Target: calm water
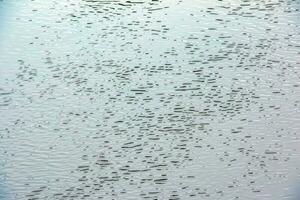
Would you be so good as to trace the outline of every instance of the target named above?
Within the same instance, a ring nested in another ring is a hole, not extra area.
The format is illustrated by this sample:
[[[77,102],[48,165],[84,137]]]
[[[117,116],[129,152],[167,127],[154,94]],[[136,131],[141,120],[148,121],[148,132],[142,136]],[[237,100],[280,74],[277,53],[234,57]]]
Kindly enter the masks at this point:
[[[300,1],[296,0],[241,0],[181,0],[124,1],[114,0],[0,0],[0,200],[78,199],[133,199],[188,200],[192,199],[227,200],[235,199],[246,200],[298,200],[295,190],[299,192],[300,170]]]

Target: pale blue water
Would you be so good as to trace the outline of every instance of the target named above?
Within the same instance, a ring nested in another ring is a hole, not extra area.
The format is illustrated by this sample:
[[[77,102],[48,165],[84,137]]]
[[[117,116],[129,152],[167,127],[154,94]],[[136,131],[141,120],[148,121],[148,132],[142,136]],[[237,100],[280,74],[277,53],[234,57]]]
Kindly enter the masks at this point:
[[[149,199],[274,200],[297,200],[300,154],[300,78],[300,52],[299,1],[240,1],[234,0],[212,1],[197,0],[176,1],[145,1],[137,2],[123,1],[51,0],[47,1],[29,0],[2,0],[0,4],[0,194],[0,200],[51,199]]]

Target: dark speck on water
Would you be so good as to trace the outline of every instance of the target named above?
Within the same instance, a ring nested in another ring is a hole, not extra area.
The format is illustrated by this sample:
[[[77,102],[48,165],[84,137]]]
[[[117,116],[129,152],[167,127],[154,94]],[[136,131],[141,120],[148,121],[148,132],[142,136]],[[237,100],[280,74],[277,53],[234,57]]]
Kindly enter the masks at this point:
[[[300,174],[300,17],[299,0],[211,0],[61,0],[0,0],[0,200],[82,200],[111,199],[222,200],[298,200],[295,183]]]

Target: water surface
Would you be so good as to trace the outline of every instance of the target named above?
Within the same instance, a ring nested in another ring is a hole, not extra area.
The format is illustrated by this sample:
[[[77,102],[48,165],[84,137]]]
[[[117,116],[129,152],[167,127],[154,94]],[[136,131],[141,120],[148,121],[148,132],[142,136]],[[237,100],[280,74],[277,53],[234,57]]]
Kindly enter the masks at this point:
[[[297,198],[294,193],[299,175],[300,128],[299,97],[300,76],[299,61],[300,46],[299,1],[240,1],[234,0],[212,1],[193,0],[179,1],[111,1],[65,0],[33,1],[1,0],[0,5],[1,26],[0,31],[0,152],[1,164],[0,173],[1,199],[173,199],[209,199],[276,200]]]

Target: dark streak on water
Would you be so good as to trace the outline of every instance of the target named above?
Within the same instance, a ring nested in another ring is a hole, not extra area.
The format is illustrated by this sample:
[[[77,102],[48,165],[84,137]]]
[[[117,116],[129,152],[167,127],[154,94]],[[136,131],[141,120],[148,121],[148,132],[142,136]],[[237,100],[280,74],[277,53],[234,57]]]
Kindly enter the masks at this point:
[[[300,118],[299,105],[300,95],[300,54],[299,1],[252,1],[222,0],[216,1],[172,0],[158,1],[51,0],[47,1],[29,0],[20,1],[10,0],[13,9],[19,12],[7,15],[0,47],[0,143],[1,172],[6,176],[3,182],[10,198],[34,200],[45,199],[185,199],[217,199],[268,200],[291,199],[292,184],[299,174]],[[8,1],[0,1],[1,10]]]

